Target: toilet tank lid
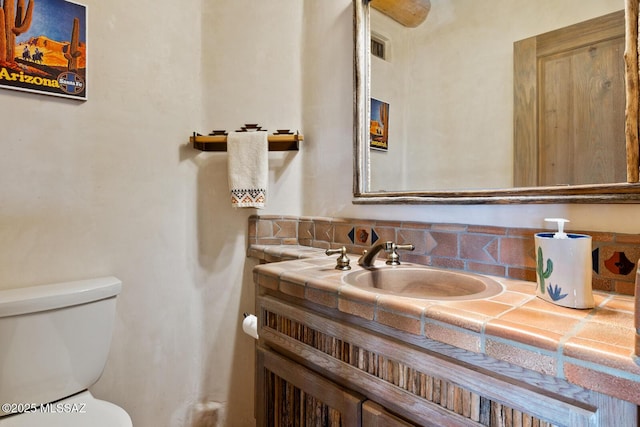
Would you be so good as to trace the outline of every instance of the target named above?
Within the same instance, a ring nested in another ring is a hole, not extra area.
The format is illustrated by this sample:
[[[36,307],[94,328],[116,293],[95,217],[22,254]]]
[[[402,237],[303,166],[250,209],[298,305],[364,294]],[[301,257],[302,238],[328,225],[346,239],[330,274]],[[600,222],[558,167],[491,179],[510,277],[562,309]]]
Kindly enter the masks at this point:
[[[115,296],[121,292],[122,282],[114,276],[105,277],[20,288],[0,290],[0,318],[78,305]]]

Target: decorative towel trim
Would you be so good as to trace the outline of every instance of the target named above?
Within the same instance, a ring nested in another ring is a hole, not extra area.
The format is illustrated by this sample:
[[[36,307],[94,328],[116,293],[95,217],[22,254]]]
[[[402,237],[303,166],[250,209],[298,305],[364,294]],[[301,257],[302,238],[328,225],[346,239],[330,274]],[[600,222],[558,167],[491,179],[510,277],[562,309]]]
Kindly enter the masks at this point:
[[[254,189],[240,190],[233,189],[231,192],[231,202],[233,207],[254,207],[259,206],[264,204],[266,199],[266,189]]]

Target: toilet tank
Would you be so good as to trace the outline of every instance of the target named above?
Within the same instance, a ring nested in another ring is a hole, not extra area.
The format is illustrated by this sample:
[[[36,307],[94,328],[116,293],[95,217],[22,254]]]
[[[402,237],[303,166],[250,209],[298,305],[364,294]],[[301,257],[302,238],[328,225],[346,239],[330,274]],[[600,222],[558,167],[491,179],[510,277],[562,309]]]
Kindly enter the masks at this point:
[[[110,345],[115,315],[115,300],[121,289],[121,282],[115,276],[15,289],[0,290],[0,403],[45,403],[64,398],[89,387],[99,379],[104,368]]]

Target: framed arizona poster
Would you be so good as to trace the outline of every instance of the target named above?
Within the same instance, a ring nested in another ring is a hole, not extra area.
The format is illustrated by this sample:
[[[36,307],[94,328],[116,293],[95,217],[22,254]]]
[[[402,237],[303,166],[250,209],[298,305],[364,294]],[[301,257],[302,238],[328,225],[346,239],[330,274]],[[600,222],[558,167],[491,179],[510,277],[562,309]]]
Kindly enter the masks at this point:
[[[4,0],[0,16],[0,88],[18,90],[83,100],[87,99],[87,7],[74,2],[62,0]]]
[[[389,115],[389,104],[385,102],[372,98],[371,99],[371,108],[370,131],[370,148],[379,150],[388,151],[388,137]]]

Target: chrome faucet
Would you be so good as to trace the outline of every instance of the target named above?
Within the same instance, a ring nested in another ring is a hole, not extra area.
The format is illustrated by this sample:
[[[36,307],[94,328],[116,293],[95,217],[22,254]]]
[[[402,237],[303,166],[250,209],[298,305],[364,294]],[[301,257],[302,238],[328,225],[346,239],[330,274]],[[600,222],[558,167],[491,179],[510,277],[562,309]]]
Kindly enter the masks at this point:
[[[361,267],[369,268],[373,266],[376,256],[383,249],[387,254],[387,258],[386,265],[400,265],[399,256],[396,250],[408,250],[412,251],[416,248],[413,244],[398,245],[390,241],[385,242],[377,243],[368,250],[364,251],[362,256],[359,258],[358,263]]]

